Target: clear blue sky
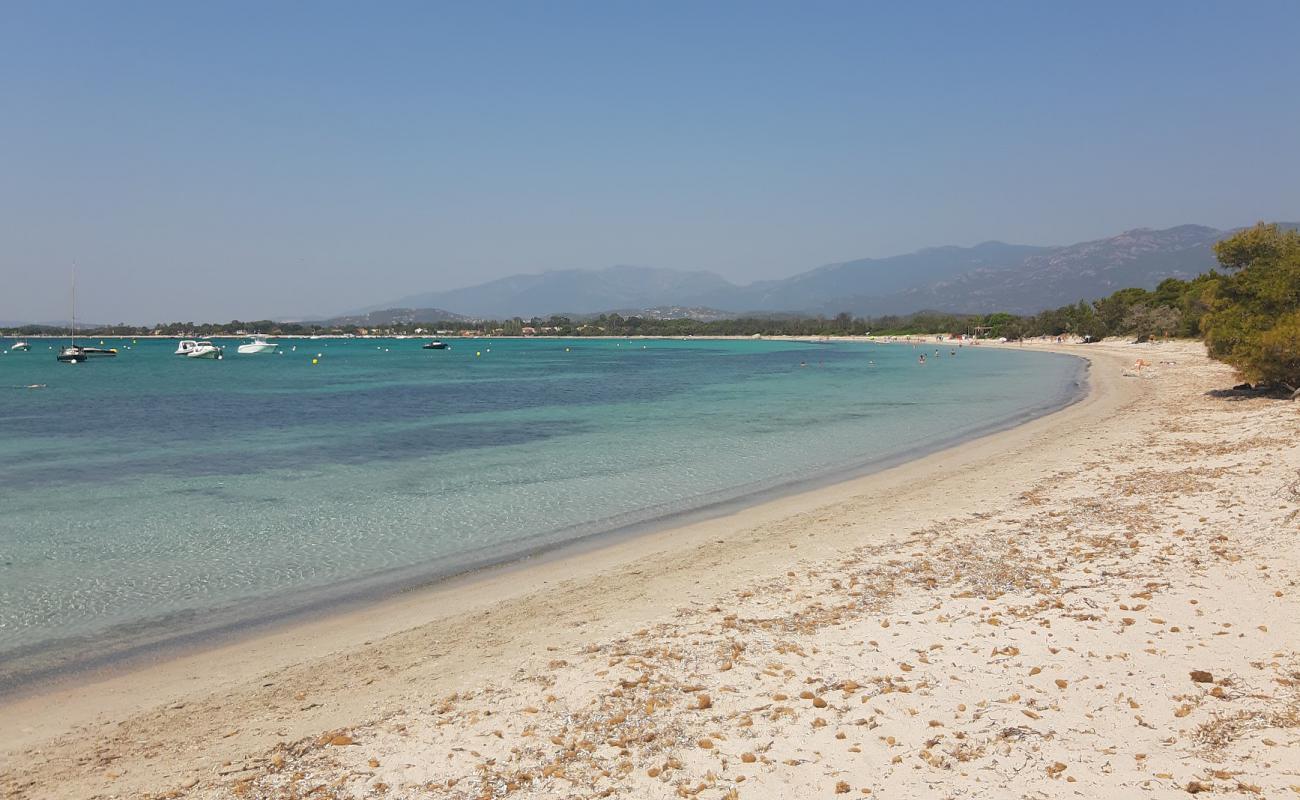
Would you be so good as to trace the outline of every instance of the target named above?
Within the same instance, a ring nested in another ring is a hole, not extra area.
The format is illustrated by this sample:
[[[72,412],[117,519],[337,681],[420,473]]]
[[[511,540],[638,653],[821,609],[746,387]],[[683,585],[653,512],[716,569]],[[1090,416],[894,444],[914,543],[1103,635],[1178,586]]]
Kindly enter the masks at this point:
[[[586,3],[9,2],[0,13],[0,319],[64,318],[68,266],[78,263],[80,317],[94,321],[218,320],[337,312],[417,292],[522,272],[626,263],[715,271],[738,282],[786,275],[827,262],[993,239],[1039,244],[1070,243],[1135,227],[1198,223],[1221,227],[1300,216],[1300,2],[1125,2],[1121,3],[615,2]]]

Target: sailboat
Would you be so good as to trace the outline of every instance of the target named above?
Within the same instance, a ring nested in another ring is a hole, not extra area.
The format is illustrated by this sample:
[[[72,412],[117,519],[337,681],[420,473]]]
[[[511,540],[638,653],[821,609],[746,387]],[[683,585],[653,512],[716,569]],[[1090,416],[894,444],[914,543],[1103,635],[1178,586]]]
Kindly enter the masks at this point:
[[[81,363],[93,357],[115,357],[117,353],[116,349],[108,349],[89,347],[76,346],[75,292],[75,268],[72,276],[71,307],[71,341],[69,345],[61,348],[56,357],[57,361],[64,363],[76,364]]]

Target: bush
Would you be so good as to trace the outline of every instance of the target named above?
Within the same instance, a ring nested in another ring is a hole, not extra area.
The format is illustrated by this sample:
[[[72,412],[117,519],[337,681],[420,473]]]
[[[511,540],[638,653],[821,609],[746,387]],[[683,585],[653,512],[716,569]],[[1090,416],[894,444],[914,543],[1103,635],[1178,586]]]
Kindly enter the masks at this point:
[[[1248,381],[1285,386],[1296,396],[1300,381],[1300,235],[1293,231],[1283,231],[1275,225],[1260,224],[1221,241],[1214,247],[1220,263],[1232,273],[1211,286],[1208,292],[1209,311],[1201,321],[1210,355],[1230,364]]]

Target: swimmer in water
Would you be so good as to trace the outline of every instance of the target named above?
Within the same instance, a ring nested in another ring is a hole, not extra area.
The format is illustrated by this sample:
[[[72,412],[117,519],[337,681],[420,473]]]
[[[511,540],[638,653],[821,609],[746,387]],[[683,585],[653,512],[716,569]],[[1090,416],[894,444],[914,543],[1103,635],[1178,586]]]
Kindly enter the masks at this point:
[[[926,363],[926,358],[924,354],[921,354],[918,359],[918,363],[922,365]]]

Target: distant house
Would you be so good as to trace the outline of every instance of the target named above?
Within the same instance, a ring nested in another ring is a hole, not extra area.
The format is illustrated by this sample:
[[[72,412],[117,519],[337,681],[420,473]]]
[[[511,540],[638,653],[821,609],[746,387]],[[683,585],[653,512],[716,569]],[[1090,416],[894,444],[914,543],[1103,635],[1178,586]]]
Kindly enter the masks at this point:
[[[522,336],[534,336],[537,332],[536,328],[528,326],[526,326],[521,329]]]

